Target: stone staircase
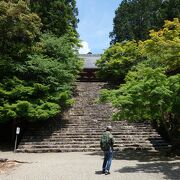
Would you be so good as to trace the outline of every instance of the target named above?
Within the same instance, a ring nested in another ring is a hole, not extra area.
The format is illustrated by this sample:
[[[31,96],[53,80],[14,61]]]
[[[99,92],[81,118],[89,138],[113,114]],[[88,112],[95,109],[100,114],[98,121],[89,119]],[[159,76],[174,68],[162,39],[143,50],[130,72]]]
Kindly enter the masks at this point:
[[[45,127],[37,128],[31,127],[24,135],[18,147],[17,152],[29,152],[33,153],[42,152],[67,152],[90,151],[100,151],[99,143],[101,135],[104,131],[107,125],[110,125],[114,128],[112,133],[115,139],[115,145],[114,147],[115,151],[130,150],[142,150],[154,152],[161,151],[166,151],[170,150],[171,146],[166,142],[162,138],[150,124],[146,123],[129,123],[126,121],[110,121],[113,111],[115,111],[110,104],[98,104],[96,101],[99,95],[99,91],[102,89],[105,84],[98,82],[77,82],[77,94],[75,98],[75,104],[68,110],[64,113],[63,117],[56,120],[50,124]]]

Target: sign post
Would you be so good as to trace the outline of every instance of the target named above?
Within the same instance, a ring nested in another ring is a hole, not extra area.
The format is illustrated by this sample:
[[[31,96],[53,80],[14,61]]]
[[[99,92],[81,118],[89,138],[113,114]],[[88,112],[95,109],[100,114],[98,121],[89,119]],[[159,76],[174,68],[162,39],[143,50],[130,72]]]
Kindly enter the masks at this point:
[[[16,150],[17,144],[18,136],[20,133],[20,127],[17,127],[16,130],[16,135],[14,149],[14,153]]]

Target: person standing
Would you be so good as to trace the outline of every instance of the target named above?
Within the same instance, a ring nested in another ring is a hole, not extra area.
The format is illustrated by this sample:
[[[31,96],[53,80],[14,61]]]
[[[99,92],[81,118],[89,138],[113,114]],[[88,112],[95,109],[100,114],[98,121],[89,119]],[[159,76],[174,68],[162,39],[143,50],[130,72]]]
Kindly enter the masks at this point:
[[[106,131],[102,134],[100,142],[100,146],[104,153],[104,159],[102,168],[102,172],[106,175],[110,174],[110,169],[112,161],[113,156],[113,152],[114,138],[112,134],[111,135],[112,130],[112,126],[107,126]]]

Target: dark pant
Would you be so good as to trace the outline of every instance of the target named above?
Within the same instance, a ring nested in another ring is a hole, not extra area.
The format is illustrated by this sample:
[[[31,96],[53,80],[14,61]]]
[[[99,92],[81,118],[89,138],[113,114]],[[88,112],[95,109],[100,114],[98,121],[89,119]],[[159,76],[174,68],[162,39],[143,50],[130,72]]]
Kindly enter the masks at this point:
[[[113,156],[113,151],[111,150],[107,151],[104,151],[104,158],[103,167],[102,168],[104,172],[109,172],[110,170],[112,160]]]

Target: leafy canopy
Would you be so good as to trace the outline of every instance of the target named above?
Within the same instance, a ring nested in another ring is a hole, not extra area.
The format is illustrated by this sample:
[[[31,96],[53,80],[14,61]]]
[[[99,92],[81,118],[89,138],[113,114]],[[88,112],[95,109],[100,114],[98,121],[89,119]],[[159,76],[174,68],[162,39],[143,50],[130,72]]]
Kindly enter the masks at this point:
[[[109,81],[110,82],[118,84],[121,81],[123,81],[126,75],[130,69],[140,61],[142,60],[141,55],[139,50],[138,45],[135,41],[128,41],[121,43],[117,43],[106,50],[102,56],[101,55],[101,59],[97,61],[97,66],[99,69],[98,75],[102,78]]]
[[[180,60],[179,57],[180,48],[179,44],[180,40],[180,24],[179,20],[175,18],[173,21],[165,21],[165,25],[161,30],[157,31],[154,30],[150,32],[150,38],[144,41],[138,42],[138,50],[141,55],[143,59],[136,65],[132,68],[130,68],[125,78],[125,83],[120,85],[116,90],[103,90],[100,99],[103,102],[109,101],[115,106],[117,110],[117,114],[114,114],[114,118],[119,120],[123,119],[127,119],[131,121],[153,121],[164,126],[166,131],[174,130],[172,129],[177,127],[178,121],[180,116],[179,112],[180,106],[180,100],[179,96],[180,92],[180,83],[179,64]],[[125,69],[119,69],[119,71],[123,71]],[[115,71],[112,67],[111,72]],[[113,54],[109,57],[112,58]]]
[[[43,25],[43,32],[50,32],[58,36],[58,37],[63,36],[68,33],[70,40],[75,43],[79,41],[77,41],[78,34],[76,30],[77,26],[77,24],[79,21],[77,17],[78,15],[78,10],[76,6],[76,1],[74,0],[50,0],[52,1],[44,0],[35,0],[37,1],[30,0],[30,6],[33,12],[36,12],[40,17],[42,21]]]
[[[13,0],[11,1],[0,1],[0,47],[3,51],[0,51],[0,123],[15,119],[19,121],[34,121],[45,120],[56,115],[73,102],[71,96],[74,84],[75,81],[82,66],[82,61],[78,58],[76,48],[77,44],[71,39],[78,41],[77,36],[71,33],[70,29],[75,33],[75,25],[72,25],[68,19],[69,18],[62,20],[69,25],[62,28],[63,32],[56,33],[58,26],[53,26],[53,23],[49,24],[53,10],[57,13],[52,22],[58,22],[58,18],[63,19],[63,16],[57,16],[61,12],[58,8],[60,2],[64,3],[65,1],[54,1],[50,3],[50,8],[52,4],[54,8],[45,13],[48,20],[47,24],[43,24],[43,28],[47,27],[43,32],[49,31],[51,33],[42,33],[41,28],[42,26],[40,17],[31,11],[34,9],[29,9],[29,1],[21,1]],[[71,8],[76,7],[69,0],[67,4],[62,5]],[[64,8],[68,11],[64,14],[68,17],[71,13],[70,9]],[[44,8],[42,5],[39,10]],[[43,17],[42,22],[45,23]]]
[[[19,60],[25,58],[26,54],[31,52],[32,48],[32,46],[36,41],[36,40],[40,34],[41,21],[39,17],[34,13],[33,14],[27,5],[24,1],[19,1],[16,3],[1,1],[0,2],[0,47],[1,51],[0,55],[3,56],[8,56],[12,58],[13,59],[17,59]]]
[[[126,77],[126,83],[120,86],[120,88],[116,90],[112,90],[108,91],[108,90],[103,91],[101,98],[101,102],[106,100],[111,101],[114,106],[119,110],[117,114],[113,115],[115,119],[127,119],[131,121],[156,121],[160,123],[164,122],[168,115],[166,114],[173,113],[176,118],[180,115],[176,108],[180,108],[180,100],[178,96],[180,89],[180,74],[168,77],[164,73],[164,71],[160,68],[153,69],[150,67],[145,67],[139,66],[136,71],[130,71]]]
[[[144,40],[149,38],[149,32],[151,29],[158,30],[163,26],[164,22],[164,20],[173,20],[173,18],[180,18],[180,1],[178,0],[127,0],[123,0],[116,11],[115,12],[113,31],[110,33],[111,43],[112,44],[126,40]]]
[[[36,48],[36,53],[29,55],[26,61],[23,65],[23,69],[17,69],[15,72],[16,76],[12,78],[6,77],[0,85],[0,92],[1,96],[0,101],[0,121],[3,122],[9,120],[13,118],[20,119],[24,118],[29,121],[43,120],[54,116],[59,113],[68,105],[72,103],[71,96],[72,86],[77,77],[78,74],[81,69],[82,63],[73,50],[68,44],[66,37],[57,38],[56,36],[48,34],[43,34],[41,38],[41,42],[38,43]],[[58,52],[58,47],[62,50]],[[63,43],[63,48],[60,48]]]
[[[158,66],[166,68],[166,71],[169,72],[178,71],[180,68],[180,24],[179,20],[176,18],[172,21],[165,21],[163,28],[158,31],[151,30],[150,33],[150,38],[145,41],[143,41],[139,42],[139,46],[142,54],[148,58],[149,60],[148,62],[152,65],[150,66],[158,67]]]

